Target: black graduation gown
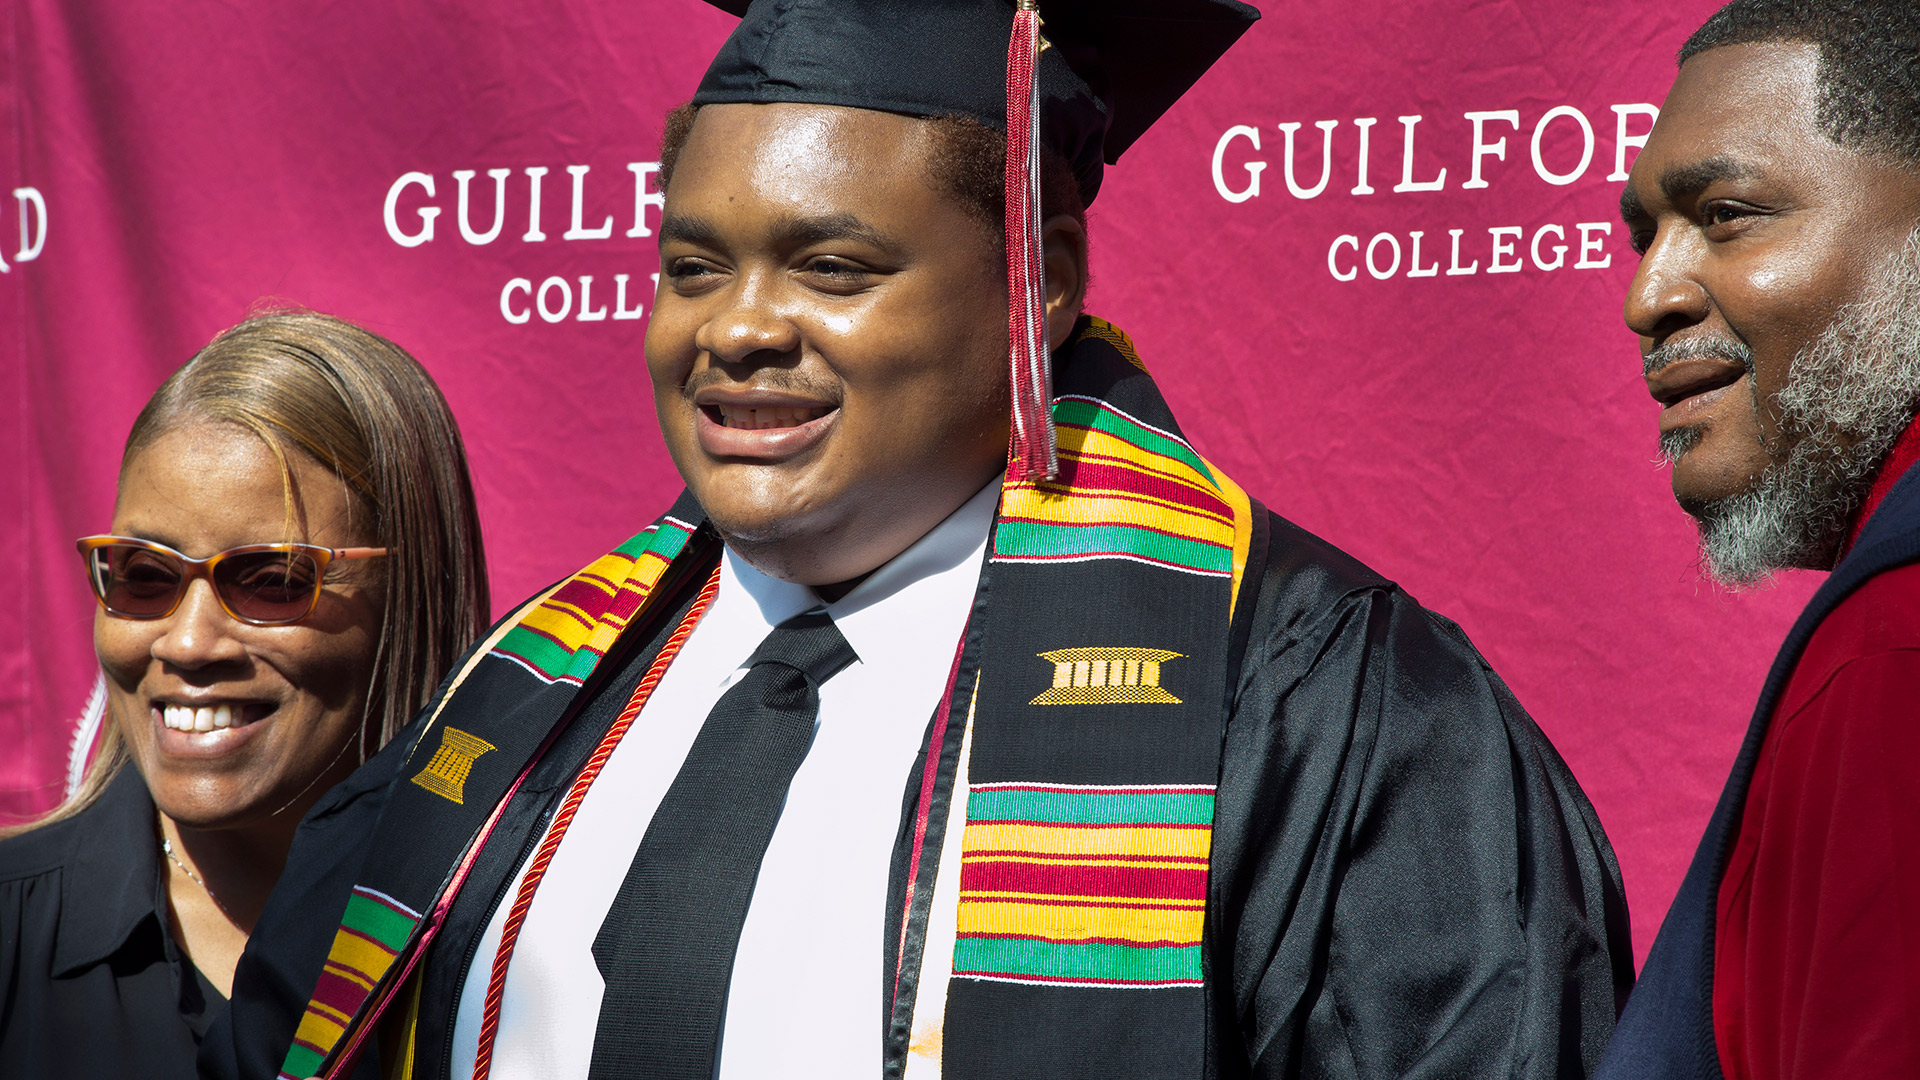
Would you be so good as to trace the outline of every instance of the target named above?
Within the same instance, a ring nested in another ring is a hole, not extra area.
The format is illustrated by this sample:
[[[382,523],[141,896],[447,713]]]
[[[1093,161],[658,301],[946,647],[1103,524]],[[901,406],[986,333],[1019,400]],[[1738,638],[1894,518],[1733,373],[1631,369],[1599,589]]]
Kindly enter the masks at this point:
[[[1215,813],[1207,935],[1208,1077],[1581,1077],[1592,1072],[1633,980],[1627,916],[1617,863],[1590,805],[1556,752],[1457,627],[1325,542],[1270,515],[1254,616],[1231,706]],[[289,864],[236,972],[234,1006],[202,1043],[202,1074],[215,1080],[275,1075],[309,995],[408,738],[404,736],[318,804],[301,827]],[[658,641],[629,661],[531,775],[506,813],[426,959],[415,1076],[446,1077],[457,996],[487,923],[560,796],[657,652]],[[896,927],[874,928],[876,1036],[883,1031]],[[920,769],[900,781],[910,807]],[[904,858],[895,862],[895,893],[903,889]]]

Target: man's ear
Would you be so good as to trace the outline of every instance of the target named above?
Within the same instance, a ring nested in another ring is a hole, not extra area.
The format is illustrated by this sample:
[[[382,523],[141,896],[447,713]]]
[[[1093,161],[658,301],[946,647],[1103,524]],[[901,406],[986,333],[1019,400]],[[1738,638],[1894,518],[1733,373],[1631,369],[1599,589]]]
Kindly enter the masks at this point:
[[[1087,236],[1084,226],[1072,216],[1061,214],[1050,217],[1042,225],[1042,238],[1048,350],[1058,349],[1066,340],[1083,309],[1088,279],[1088,257]]]

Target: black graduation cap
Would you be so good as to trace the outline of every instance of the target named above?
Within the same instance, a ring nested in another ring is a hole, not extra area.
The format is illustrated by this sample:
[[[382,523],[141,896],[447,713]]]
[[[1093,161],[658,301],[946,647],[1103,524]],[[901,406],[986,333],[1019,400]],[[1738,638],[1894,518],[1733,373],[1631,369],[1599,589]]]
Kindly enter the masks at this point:
[[[699,104],[784,102],[847,106],[925,117],[958,113],[1000,130],[1007,129],[1008,42],[1015,22],[1014,0],[707,0],[743,20],[716,55],[693,100]],[[1104,164],[1115,162],[1260,16],[1254,7],[1236,0],[1039,0],[1042,33],[1051,46],[1039,54],[1037,80],[1041,106],[1041,140],[1072,163],[1087,203],[1098,193]]]

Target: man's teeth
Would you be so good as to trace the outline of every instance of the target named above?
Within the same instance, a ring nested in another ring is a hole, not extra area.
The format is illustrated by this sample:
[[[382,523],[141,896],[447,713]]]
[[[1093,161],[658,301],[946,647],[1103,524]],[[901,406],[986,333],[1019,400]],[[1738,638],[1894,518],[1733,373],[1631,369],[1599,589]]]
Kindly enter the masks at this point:
[[[831,409],[822,407],[745,408],[723,405],[718,407],[726,427],[744,429],[761,429],[795,427],[826,415]]]
[[[184,706],[167,705],[163,709],[163,721],[166,727],[174,730],[204,732],[232,727],[235,721],[234,708],[228,705],[196,708]]]

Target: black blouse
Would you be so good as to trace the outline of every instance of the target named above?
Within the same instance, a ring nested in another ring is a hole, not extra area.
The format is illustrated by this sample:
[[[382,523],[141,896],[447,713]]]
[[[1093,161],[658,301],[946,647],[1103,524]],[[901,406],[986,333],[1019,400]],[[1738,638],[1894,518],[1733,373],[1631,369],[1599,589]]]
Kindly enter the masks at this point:
[[[0,1078],[193,1077],[197,1043],[225,1001],[181,952],[170,930],[155,809],[138,771],[128,766],[107,788],[97,803],[75,817],[0,842]]]

